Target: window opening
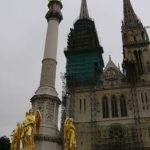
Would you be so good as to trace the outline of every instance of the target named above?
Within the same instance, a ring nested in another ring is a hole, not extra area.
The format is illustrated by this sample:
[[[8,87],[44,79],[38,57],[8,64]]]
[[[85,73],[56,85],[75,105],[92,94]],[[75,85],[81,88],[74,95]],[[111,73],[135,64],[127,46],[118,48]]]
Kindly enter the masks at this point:
[[[127,116],[127,112],[126,101],[125,96],[122,95],[120,98],[120,103],[121,115],[122,117]]]
[[[108,118],[109,116],[109,110],[108,103],[108,99],[105,95],[105,97],[103,97],[102,104],[103,114],[103,118]]]
[[[115,96],[112,96],[111,103],[112,113],[112,117],[118,117],[118,110],[117,105],[117,101]]]
[[[86,99],[84,99],[84,112],[86,112]]]
[[[82,100],[80,98],[80,113],[82,110]]]

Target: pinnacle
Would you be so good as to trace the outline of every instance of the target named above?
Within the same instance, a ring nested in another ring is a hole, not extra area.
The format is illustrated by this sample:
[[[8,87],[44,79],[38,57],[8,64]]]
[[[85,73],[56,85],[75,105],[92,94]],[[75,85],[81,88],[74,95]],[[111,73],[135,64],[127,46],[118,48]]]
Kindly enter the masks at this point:
[[[89,18],[89,16],[87,4],[86,0],[82,0],[80,13],[80,17],[78,18],[82,19]]]
[[[139,20],[136,15],[133,8],[131,3],[130,0],[123,0],[124,14],[124,22],[128,25],[137,25],[137,24]]]

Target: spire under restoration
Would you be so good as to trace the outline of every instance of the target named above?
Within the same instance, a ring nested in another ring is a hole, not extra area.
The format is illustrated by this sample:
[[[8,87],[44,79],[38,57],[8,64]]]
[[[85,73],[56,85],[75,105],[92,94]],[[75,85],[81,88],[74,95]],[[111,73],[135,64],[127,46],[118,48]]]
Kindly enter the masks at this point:
[[[136,25],[140,22],[138,18],[135,13],[130,1],[131,0],[123,0],[124,14],[124,23],[127,25],[132,26]]]
[[[89,15],[87,4],[86,0],[82,0],[80,13],[80,17],[79,18],[81,19],[90,18]]]

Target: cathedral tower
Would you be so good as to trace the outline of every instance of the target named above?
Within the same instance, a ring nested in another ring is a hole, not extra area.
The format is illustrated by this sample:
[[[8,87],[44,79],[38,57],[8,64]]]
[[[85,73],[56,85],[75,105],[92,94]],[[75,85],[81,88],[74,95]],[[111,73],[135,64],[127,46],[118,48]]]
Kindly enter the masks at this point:
[[[74,28],[71,28],[68,37],[68,45],[66,50],[65,51],[65,55],[67,59],[66,71],[67,79],[67,84],[69,89],[76,87],[84,86],[89,85],[95,85],[99,83],[100,81],[100,75],[102,72],[104,64],[103,63],[102,52],[103,54],[103,49],[99,43],[94,21],[89,17],[89,15],[86,0],[82,0],[81,8],[79,18],[74,24]]]
[[[95,104],[96,106],[94,95],[92,92],[96,86],[101,85],[102,76],[104,64],[103,59],[103,49],[99,42],[99,41],[94,21],[90,18],[89,14],[86,0],[82,0],[80,12],[79,17],[75,23],[74,22],[74,27],[70,29],[70,32],[68,36],[68,40],[67,47],[64,52],[67,60],[66,69],[66,86],[67,91],[66,95],[64,95],[62,104],[63,104],[63,116],[62,120],[64,120],[65,116],[66,115],[73,118],[75,122],[78,134],[77,139],[77,150],[81,150],[85,149],[88,150],[92,150],[95,142],[93,137],[90,132],[95,130],[96,114]],[[90,128],[82,135],[81,131],[85,126]],[[82,93],[84,90],[84,94]]]
[[[58,123],[58,108],[60,104],[60,101],[56,92],[55,87],[56,67],[57,63],[56,59],[57,53],[58,30],[58,29],[60,21],[61,23],[62,17],[61,11],[62,7],[62,4],[60,0],[50,0],[48,6],[49,10],[47,14],[46,13],[46,18],[48,22],[48,26],[46,40],[44,53],[44,57],[42,63],[42,67],[40,85],[35,94],[31,99],[33,109],[35,110],[39,110],[41,112],[42,116],[42,121],[40,127],[40,135],[35,136],[36,142],[36,150],[48,150],[50,149],[55,150],[59,150],[60,148],[60,137],[57,125]]]
[[[67,48],[65,51],[65,55],[67,60],[66,71],[66,87],[63,97],[62,106],[62,125],[66,115],[74,118],[77,131],[77,150],[138,150],[149,149],[150,145],[149,141],[150,137],[150,83],[147,81],[150,81],[149,70],[150,72],[149,61],[150,56],[149,39],[146,30],[141,22],[137,17],[132,7],[130,0],[124,0],[124,20],[122,24],[123,55],[124,56],[123,65],[125,75],[120,70],[120,68],[115,65],[111,58],[105,68],[103,69],[104,65],[102,56],[103,52],[103,48],[99,43],[94,21],[90,17],[88,12],[86,0],[82,0],[81,9],[79,18],[75,23],[68,36],[68,43]]]
[[[148,35],[145,28],[140,20],[135,13],[131,4],[130,0],[123,0],[124,14],[124,19],[122,25],[122,30],[123,50],[124,59],[123,64],[124,70],[126,73],[127,78],[129,81],[133,81],[135,82],[142,79],[144,80],[148,80],[149,79],[150,69],[150,60],[149,62],[150,54],[150,50],[149,46],[150,44]]]

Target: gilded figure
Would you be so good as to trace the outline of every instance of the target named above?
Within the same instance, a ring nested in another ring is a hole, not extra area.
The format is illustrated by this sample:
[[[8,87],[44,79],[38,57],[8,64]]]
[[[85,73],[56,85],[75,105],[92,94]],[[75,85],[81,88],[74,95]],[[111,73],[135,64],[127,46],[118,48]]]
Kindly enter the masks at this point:
[[[11,150],[19,150],[20,148],[20,142],[22,142],[22,148],[26,148],[31,150],[35,150],[34,133],[35,130],[37,135],[38,133],[39,135],[39,131],[41,119],[41,115],[39,111],[34,112],[33,109],[30,109],[29,112],[26,112],[26,116],[24,122],[21,124],[22,123],[18,123],[16,128],[17,129],[13,130],[12,135],[12,139]]]
[[[64,138],[66,150],[76,150],[76,129],[74,125],[73,120],[72,118],[66,118],[64,125]]]
[[[12,143],[11,144],[11,150],[19,150],[20,148],[20,142],[22,130],[22,124],[21,123],[17,123],[17,125],[16,129],[13,130],[11,136]]]
[[[35,150],[34,133],[34,128],[36,132],[36,134],[39,134],[39,129],[41,117],[41,115],[39,111],[35,112],[34,113],[33,109],[30,109],[29,112],[26,113],[26,117],[24,122],[23,123],[22,141],[22,144],[23,148],[28,148],[32,150]]]

